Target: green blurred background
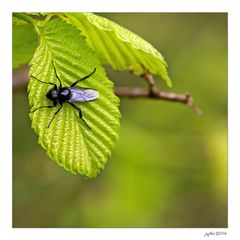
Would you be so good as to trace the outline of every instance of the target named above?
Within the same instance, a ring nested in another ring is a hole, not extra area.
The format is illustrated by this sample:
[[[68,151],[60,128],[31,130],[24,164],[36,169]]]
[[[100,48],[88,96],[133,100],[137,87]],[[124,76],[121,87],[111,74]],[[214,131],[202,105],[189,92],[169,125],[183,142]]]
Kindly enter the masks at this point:
[[[204,112],[204,116],[199,116],[189,108],[181,104],[147,99],[135,100],[121,99],[120,109],[122,114],[120,137],[104,170],[95,179],[85,180],[80,176],[72,175],[48,158],[44,151],[37,142],[37,137],[31,128],[28,112],[29,108],[26,89],[13,89],[13,227],[165,227],[227,227],[227,13],[150,13],[110,13],[101,15],[116,22],[141,36],[155,47],[164,55],[169,66],[168,70],[174,84],[171,92],[189,92],[194,98],[195,102]],[[107,67],[108,74],[117,86],[146,86],[144,81],[127,73],[115,72]],[[170,90],[157,78],[161,89]]]

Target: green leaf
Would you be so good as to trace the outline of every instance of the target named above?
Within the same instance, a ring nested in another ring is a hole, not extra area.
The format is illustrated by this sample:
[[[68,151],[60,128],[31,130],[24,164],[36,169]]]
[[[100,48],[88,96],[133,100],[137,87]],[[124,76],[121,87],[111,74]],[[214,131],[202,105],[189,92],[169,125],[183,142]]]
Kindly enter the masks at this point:
[[[108,157],[118,136],[120,114],[118,109],[119,101],[113,92],[113,83],[106,76],[106,74],[99,61],[97,56],[87,45],[84,38],[77,29],[64,21],[59,19],[56,19],[48,21],[40,22],[37,28],[40,38],[40,42],[38,47],[31,62],[30,74],[43,81],[50,82],[60,85],[55,76],[52,61],[53,61],[58,75],[62,82],[63,86],[69,86],[74,82],[92,72],[94,68],[97,68],[96,72],[89,78],[77,84],[78,87],[85,87],[94,89],[99,92],[99,99],[90,102],[76,103],[81,109],[84,119],[91,128],[90,131],[86,126],[83,121],[79,118],[78,111],[65,102],[61,111],[57,114],[50,127],[47,127],[60,105],[55,108],[42,108],[30,114],[33,128],[39,136],[39,142],[43,147],[51,158],[66,169],[72,173],[84,175],[89,178],[96,176],[100,169],[103,169]],[[29,92],[29,101],[32,109],[42,106],[52,105],[52,102],[46,98],[46,94],[53,86],[39,82],[35,79],[31,78],[28,88]]]
[[[12,40],[12,54],[13,52],[12,59],[13,69],[15,69],[25,64],[28,64],[29,62],[32,58],[35,51],[37,47],[37,40],[38,40],[36,32],[34,30],[34,26],[30,24],[16,19],[13,23],[12,30],[13,35]]]
[[[66,13],[63,18],[77,27],[87,39],[88,45],[97,52],[102,63],[109,63],[114,69],[121,70],[132,70],[136,75],[140,75],[144,73],[146,68],[150,73],[161,76],[168,86],[173,86],[167,72],[167,65],[162,55],[149,43],[137,35],[117,24],[105,18],[89,13]]]

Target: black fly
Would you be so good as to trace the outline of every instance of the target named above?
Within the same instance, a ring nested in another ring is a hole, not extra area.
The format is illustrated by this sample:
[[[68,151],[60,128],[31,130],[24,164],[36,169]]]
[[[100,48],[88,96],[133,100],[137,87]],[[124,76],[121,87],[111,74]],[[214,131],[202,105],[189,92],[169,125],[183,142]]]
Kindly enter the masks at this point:
[[[96,68],[88,75],[76,81],[69,87],[62,87],[62,84],[60,79],[57,74],[54,64],[53,65],[55,75],[58,80],[60,84],[59,87],[55,84],[50,82],[46,82],[42,81],[31,75],[31,77],[40,82],[46,84],[53,85],[54,87],[50,90],[47,92],[46,97],[50,100],[52,101],[53,105],[46,106],[42,106],[30,111],[32,113],[40,109],[45,108],[52,108],[56,107],[58,102],[59,102],[60,106],[58,110],[54,113],[54,115],[49,124],[48,127],[49,128],[51,124],[55,117],[59,112],[62,109],[63,103],[67,103],[79,111],[79,116],[88,128],[91,129],[84,119],[83,120],[81,109],[73,103],[76,102],[87,102],[92,101],[98,98],[100,94],[96,91],[92,89],[86,88],[75,87],[79,82],[84,80],[88,78],[92,75],[93,75],[96,70]]]

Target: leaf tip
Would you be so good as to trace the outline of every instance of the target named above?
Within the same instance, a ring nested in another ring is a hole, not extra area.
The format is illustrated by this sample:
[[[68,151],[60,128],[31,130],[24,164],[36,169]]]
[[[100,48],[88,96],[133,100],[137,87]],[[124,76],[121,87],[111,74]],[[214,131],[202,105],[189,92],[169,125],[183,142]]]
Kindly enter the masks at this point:
[[[168,87],[172,88],[172,79],[171,81],[170,77],[166,76],[165,79],[166,83]]]

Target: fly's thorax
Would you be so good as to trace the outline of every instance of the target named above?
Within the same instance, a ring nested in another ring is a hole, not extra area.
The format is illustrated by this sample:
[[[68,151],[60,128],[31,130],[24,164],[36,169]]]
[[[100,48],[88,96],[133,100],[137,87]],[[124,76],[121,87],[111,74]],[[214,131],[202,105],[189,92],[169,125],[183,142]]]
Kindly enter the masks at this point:
[[[71,93],[70,88],[66,87],[62,88],[61,87],[59,91],[59,95],[58,97],[61,102],[65,102],[69,100],[71,97]]]

